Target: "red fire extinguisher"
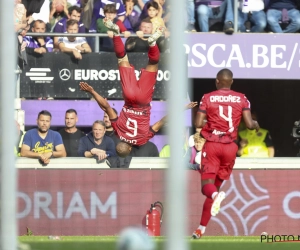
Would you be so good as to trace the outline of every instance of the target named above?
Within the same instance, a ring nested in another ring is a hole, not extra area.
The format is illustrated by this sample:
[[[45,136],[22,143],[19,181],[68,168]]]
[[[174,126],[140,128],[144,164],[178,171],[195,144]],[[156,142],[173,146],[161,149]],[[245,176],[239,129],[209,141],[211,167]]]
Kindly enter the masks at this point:
[[[146,219],[146,228],[148,232],[149,235],[154,236],[160,236],[160,228],[162,223],[163,213],[163,205],[161,202],[157,201],[158,202],[152,203],[150,208],[151,209],[147,210]],[[161,211],[161,213],[155,208],[159,207]]]

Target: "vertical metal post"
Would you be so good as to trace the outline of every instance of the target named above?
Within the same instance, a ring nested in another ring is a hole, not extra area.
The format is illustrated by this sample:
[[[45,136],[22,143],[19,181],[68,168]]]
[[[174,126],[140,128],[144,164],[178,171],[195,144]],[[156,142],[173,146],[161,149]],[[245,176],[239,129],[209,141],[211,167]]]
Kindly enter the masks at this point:
[[[183,160],[184,132],[184,123],[185,119],[184,110],[185,99],[187,94],[187,90],[188,80],[186,72],[187,72],[187,61],[183,45],[185,42],[186,35],[184,34],[184,30],[186,23],[183,17],[183,11],[186,11],[186,1],[171,0],[170,3],[172,7],[171,26],[171,38],[170,53],[168,62],[171,72],[171,79],[168,87],[171,91],[168,97],[168,113],[169,117],[168,126],[168,132],[171,152],[171,156],[169,162],[169,167],[167,172],[166,189],[167,209],[166,213],[167,219],[167,250],[173,250],[177,249],[184,250],[188,249],[188,245],[185,239],[187,235],[186,229],[187,221],[186,223],[187,192],[186,188],[187,184],[186,175],[187,171],[185,162]]]
[[[1,250],[15,250],[17,247],[17,234],[16,211],[16,189],[17,171],[15,167],[15,163],[14,148],[16,140],[16,126],[14,120],[14,104],[16,77],[15,73],[17,44],[14,29],[13,19],[14,7],[14,1],[0,1],[0,9],[1,13],[0,18],[0,44],[1,48],[0,61],[0,140],[0,176],[1,180],[0,183],[1,187],[0,200],[0,246]]]
[[[100,42],[99,36],[95,36],[95,46],[94,44],[95,51],[97,54],[100,50],[100,44],[99,46]]]
[[[236,33],[238,30],[238,2],[239,4],[238,0],[233,0],[233,4],[234,18],[234,32]]]

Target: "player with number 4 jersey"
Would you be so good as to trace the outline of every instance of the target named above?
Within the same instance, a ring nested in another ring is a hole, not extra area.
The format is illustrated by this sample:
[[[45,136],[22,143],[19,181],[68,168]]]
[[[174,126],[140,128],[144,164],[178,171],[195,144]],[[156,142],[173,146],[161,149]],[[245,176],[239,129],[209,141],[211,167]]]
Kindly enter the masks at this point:
[[[208,141],[218,142],[225,143],[229,143],[237,139],[238,127],[242,116],[242,112],[246,110],[250,110],[250,103],[244,94],[233,91],[229,89],[220,89],[204,95],[201,100],[198,112],[206,113],[206,118],[207,122],[204,126],[201,131],[202,136]]]
[[[202,128],[200,135],[206,139],[202,152],[200,173],[201,177],[202,193],[207,197],[203,205],[202,215],[199,227],[193,232],[192,236],[195,240],[201,238],[205,231],[211,216],[216,216],[220,210],[221,202],[225,199],[225,194],[220,188],[224,180],[228,180],[232,171],[235,162],[238,145],[234,142],[237,138],[238,126],[242,117],[248,129],[259,131],[259,126],[257,121],[252,120],[250,108],[250,103],[247,99],[244,94],[233,91],[230,89],[233,82],[233,73],[228,69],[223,69],[218,72],[216,80],[216,86],[217,90],[204,95],[201,100],[195,121],[196,128]]]

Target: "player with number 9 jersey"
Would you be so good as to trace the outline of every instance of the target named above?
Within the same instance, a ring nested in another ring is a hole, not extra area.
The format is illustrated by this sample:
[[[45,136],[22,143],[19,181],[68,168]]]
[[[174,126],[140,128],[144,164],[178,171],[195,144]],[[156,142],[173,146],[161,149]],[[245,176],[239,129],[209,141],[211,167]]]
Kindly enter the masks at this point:
[[[111,119],[111,124],[115,131],[118,137],[123,141],[125,141],[133,145],[137,145],[139,146],[144,144],[155,135],[155,131],[149,126],[150,122],[150,109],[151,109],[150,105],[143,107],[138,108],[134,108],[124,105],[120,114],[116,119]]]
[[[238,127],[244,110],[250,110],[250,103],[244,94],[228,89],[220,89],[204,95],[201,100],[198,112],[202,112],[206,114],[207,121],[203,128],[202,127],[201,135],[208,141],[218,142],[223,143],[228,143],[232,142],[237,139]]]

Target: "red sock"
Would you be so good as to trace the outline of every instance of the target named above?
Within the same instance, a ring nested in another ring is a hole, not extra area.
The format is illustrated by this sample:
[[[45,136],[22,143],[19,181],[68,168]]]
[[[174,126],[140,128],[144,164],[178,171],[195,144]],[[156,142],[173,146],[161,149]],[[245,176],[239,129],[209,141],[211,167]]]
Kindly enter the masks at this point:
[[[212,198],[212,194],[215,192],[219,192],[217,191],[217,187],[213,184],[211,183],[207,183],[209,184],[205,184],[202,188],[202,192],[204,196],[205,195],[208,198]]]
[[[202,214],[201,218],[200,225],[204,226],[208,226],[207,225],[211,217],[211,209],[213,201],[214,200],[210,198],[206,198],[204,203],[203,206]]]
[[[120,36],[114,36],[113,38],[114,48],[117,58],[122,58],[126,55],[125,48]]]
[[[160,56],[160,52],[158,47],[156,43],[155,46],[149,46],[148,55],[149,59],[149,63],[153,64],[157,64],[159,61]]]

